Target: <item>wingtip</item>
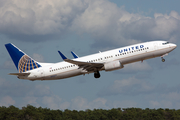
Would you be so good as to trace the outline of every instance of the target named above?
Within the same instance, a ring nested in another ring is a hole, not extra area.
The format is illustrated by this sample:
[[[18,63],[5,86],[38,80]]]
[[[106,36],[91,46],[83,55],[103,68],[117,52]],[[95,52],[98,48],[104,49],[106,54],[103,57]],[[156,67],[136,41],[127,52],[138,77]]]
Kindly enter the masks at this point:
[[[72,54],[74,58],[78,58],[78,57],[72,50],[71,53]]]
[[[68,58],[66,57],[65,57],[59,50],[58,52],[62,58],[64,60]]]

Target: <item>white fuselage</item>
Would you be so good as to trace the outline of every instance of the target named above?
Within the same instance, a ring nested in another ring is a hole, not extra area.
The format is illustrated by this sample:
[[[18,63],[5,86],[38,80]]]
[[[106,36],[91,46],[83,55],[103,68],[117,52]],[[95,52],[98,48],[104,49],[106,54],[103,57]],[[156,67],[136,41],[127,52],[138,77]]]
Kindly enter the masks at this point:
[[[120,48],[112,50],[86,56],[74,59],[74,60],[79,61],[81,61],[89,63],[107,63],[113,61],[119,60],[122,65],[128,64],[134,62],[141,61],[152,58],[165,55],[166,54],[170,52],[176,48],[176,45],[171,43],[167,43],[166,41],[154,41],[152,42],[147,42],[133,45]],[[29,71],[31,74],[27,76],[21,77],[20,78],[20,79],[39,80],[51,80],[67,78],[79,75],[86,74],[94,72],[95,71],[86,71],[85,69],[81,68],[77,65],[69,63],[64,61],[65,62],[61,62],[52,64],[44,65],[41,67],[40,68]],[[103,70],[108,71],[103,66],[99,71]]]

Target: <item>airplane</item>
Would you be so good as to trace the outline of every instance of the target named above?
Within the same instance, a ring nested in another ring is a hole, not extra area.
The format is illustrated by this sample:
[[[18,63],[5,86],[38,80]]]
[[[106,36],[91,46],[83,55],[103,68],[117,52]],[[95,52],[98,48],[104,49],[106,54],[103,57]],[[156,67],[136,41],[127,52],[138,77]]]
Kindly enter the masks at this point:
[[[58,51],[60,55],[64,61],[63,62],[53,63],[45,63],[37,62],[11,43],[5,44],[5,46],[11,57],[18,71],[18,73],[9,73],[9,75],[15,75],[20,79],[27,79],[32,81],[37,80],[55,80],[67,78],[85,74],[94,73],[94,77],[96,78],[100,78],[100,72],[98,71],[111,71],[119,69],[123,69],[124,65],[139,61],[141,61],[157,57],[161,57],[163,63],[164,62],[165,62],[164,56],[165,56],[176,48],[177,46],[176,44],[170,43],[166,41],[149,41],[151,42],[146,42],[132,45],[103,52],[101,52],[94,54],[82,57],[77,56],[74,52],[70,51],[74,57],[74,59],[68,59],[62,52]]]

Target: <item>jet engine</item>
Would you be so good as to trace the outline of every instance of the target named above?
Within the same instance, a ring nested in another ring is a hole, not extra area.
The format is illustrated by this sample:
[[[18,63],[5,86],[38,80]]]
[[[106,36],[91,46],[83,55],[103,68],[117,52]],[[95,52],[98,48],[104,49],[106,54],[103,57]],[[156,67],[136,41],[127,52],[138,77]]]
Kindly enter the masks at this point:
[[[104,64],[104,67],[105,71],[110,71],[123,68],[124,67],[120,62],[119,60],[116,61],[108,62]]]

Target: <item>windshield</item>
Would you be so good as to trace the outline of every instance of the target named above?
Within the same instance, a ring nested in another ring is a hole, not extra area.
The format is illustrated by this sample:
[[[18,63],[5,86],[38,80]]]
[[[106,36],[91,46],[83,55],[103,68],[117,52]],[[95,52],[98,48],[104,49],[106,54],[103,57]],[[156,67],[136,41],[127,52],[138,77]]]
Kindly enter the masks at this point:
[[[164,42],[166,43],[162,43],[162,45],[165,45],[170,43],[168,42]]]

